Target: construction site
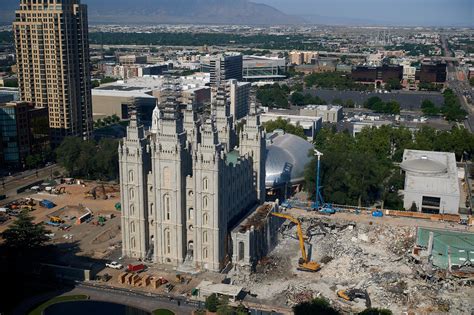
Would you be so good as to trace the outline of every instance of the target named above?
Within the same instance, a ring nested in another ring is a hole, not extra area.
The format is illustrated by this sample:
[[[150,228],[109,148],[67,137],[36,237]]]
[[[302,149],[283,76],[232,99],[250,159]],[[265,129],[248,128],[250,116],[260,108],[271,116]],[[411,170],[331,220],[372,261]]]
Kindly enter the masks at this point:
[[[229,274],[233,284],[241,286],[253,297],[262,300],[265,304],[291,307],[297,304],[318,297],[323,297],[331,301],[334,307],[345,312],[361,311],[370,306],[390,309],[396,314],[407,312],[415,314],[442,313],[471,314],[474,302],[467,297],[474,293],[472,286],[474,271],[472,261],[474,234],[461,231],[451,239],[465,239],[467,248],[463,248],[459,241],[453,244],[462,247],[451,250],[464,252],[470,261],[466,261],[460,269],[464,272],[454,272],[455,266],[435,266],[430,255],[419,255],[422,245],[417,245],[417,226],[426,224],[430,228],[446,228],[447,223],[443,222],[420,221],[415,219],[385,217],[376,219],[370,215],[345,213],[329,216],[293,209],[288,211],[301,225],[307,254],[311,259],[310,264],[317,267],[313,269],[301,268],[301,248],[298,233],[298,225],[290,221],[285,222],[280,229],[279,244],[271,253],[257,264],[255,272],[246,273],[241,270],[235,270]]]
[[[27,188],[16,200],[7,202],[0,206],[2,210],[0,215],[3,219],[0,225],[0,233],[8,228],[18,215],[20,211],[27,210],[34,219],[34,223],[44,223],[50,232],[49,236],[52,244],[58,244],[65,251],[65,255],[58,256],[58,260],[70,264],[74,264],[75,255],[100,259],[110,254],[113,249],[120,246],[121,241],[120,232],[120,194],[118,186],[112,184],[78,181],[70,179],[62,179],[56,183],[52,182]],[[68,255],[68,244],[77,245],[78,251],[73,255]]]
[[[106,286],[146,292],[160,296],[201,300],[213,292],[228,296],[234,302],[284,314],[291,313],[291,307],[319,296],[328,299],[333,307],[344,313],[361,311],[368,307],[388,308],[396,314],[429,314],[433,313],[472,314],[472,301],[474,273],[474,238],[472,222],[464,225],[459,224],[459,215],[427,215],[416,213],[356,208],[352,209],[322,204],[316,212],[312,204],[290,198],[279,207],[277,203],[267,203],[256,209],[254,214],[238,224],[231,233],[235,245],[231,268],[220,273],[205,271],[188,273],[168,266],[121,257],[121,213],[117,186],[80,181],[70,184],[59,184],[51,190],[28,190],[22,198],[2,206],[8,216],[14,217],[19,210],[28,210],[38,223],[44,221],[50,231],[51,244],[56,244],[64,254],[57,258],[57,264],[71,266],[79,264],[82,259],[94,259],[106,262],[114,260],[127,266],[118,269],[106,268],[104,263],[85,280]],[[14,220],[9,220],[0,226],[3,231]],[[246,245],[244,253],[240,248],[241,241]],[[69,248],[77,246],[78,250],[72,253]]]

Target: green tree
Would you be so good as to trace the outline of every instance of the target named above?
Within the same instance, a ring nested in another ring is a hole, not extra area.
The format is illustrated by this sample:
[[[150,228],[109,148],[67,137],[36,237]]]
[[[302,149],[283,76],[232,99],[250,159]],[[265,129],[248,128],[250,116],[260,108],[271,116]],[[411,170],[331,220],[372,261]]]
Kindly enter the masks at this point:
[[[60,145],[56,150],[57,156],[57,160],[60,165],[65,168],[70,175],[74,176],[75,172],[78,168],[77,161],[79,156],[81,152],[81,144],[82,140],[77,137],[66,137]]]
[[[364,107],[372,110],[375,112],[379,113],[398,114],[400,113],[400,104],[397,102],[393,100],[386,102],[386,103],[382,101],[379,97],[375,96],[374,96],[372,97],[371,97],[364,103]]]
[[[351,99],[347,99],[344,105],[344,106],[348,108],[354,108],[355,106],[355,102]]]
[[[295,92],[291,95],[290,100],[293,105],[295,105],[300,106],[305,104],[305,99],[304,95],[298,92]]]
[[[304,87],[302,83],[297,83],[293,85],[291,89],[294,91],[301,92],[303,92],[303,89]]]
[[[98,179],[107,180],[116,179],[118,176],[118,154],[117,150],[118,144],[118,140],[108,139],[103,139],[98,143],[92,140],[84,140],[74,137],[67,137],[56,151],[58,156],[57,160],[60,165],[64,167],[69,174],[71,176],[94,180]]]
[[[41,155],[35,154],[31,155],[28,155],[25,160],[25,165],[26,163],[27,168],[32,169],[38,167],[42,160]]]
[[[118,144],[116,140],[112,139],[102,139],[97,145],[96,149],[96,153],[93,159],[94,165],[94,177],[104,180],[114,179],[117,178],[119,171],[118,164],[118,157],[117,150]]]
[[[385,103],[385,110],[383,110],[387,113],[394,114],[400,114],[400,104],[396,101],[392,100]]]
[[[428,91],[440,91],[442,87],[441,85],[437,85],[437,84],[425,82],[420,82],[418,85],[418,89],[421,91],[425,90]]]
[[[388,310],[389,309],[373,308],[367,308],[367,309],[359,313],[359,315],[391,315],[393,314],[392,311]]]
[[[96,88],[100,86],[100,81],[98,80],[92,80],[92,88]]]
[[[444,104],[441,111],[444,115],[446,120],[451,121],[455,121],[460,122],[465,120],[467,113],[461,106],[458,96],[454,92],[454,91],[448,88],[443,93],[444,100]]]
[[[422,101],[421,107],[423,114],[427,115],[428,116],[435,116],[439,114],[439,110],[431,100],[426,99]]]
[[[48,237],[45,235],[50,232],[47,231],[42,223],[38,224],[33,224],[33,217],[29,215],[27,211],[22,211],[10,227],[1,234],[7,248],[10,248],[15,250],[22,251],[33,249],[36,249],[42,246],[48,241]]]
[[[303,302],[293,307],[294,315],[308,315],[317,314],[332,315],[336,315],[341,314],[337,310],[330,306],[329,302],[323,298],[316,298],[309,302]]]
[[[474,86],[474,77],[470,78],[469,82],[471,86]]]
[[[264,127],[266,131],[270,133],[271,132],[275,131],[277,129],[281,129],[285,131],[287,133],[295,135],[300,137],[304,139],[306,139],[305,133],[304,132],[304,128],[299,125],[294,126],[287,121],[280,117],[275,120],[269,121],[263,124]]]
[[[314,73],[306,76],[304,80],[307,87],[312,87],[314,86],[322,88],[335,88],[339,90],[355,90],[364,91],[368,90],[373,89],[373,87],[355,82],[348,74],[341,72],[328,72],[324,73]]]
[[[337,105],[343,105],[344,103],[344,101],[343,100],[339,98],[335,98],[334,100],[333,98],[332,104]]]
[[[205,305],[206,309],[210,312],[216,312],[218,308],[219,304],[219,300],[216,294],[214,293],[207,297],[205,301]]]
[[[118,80],[115,78],[110,77],[106,77],[104,78],[100,81],[101,86],[103,84],[105,84],[115,82]]]
[[[395,79],[392,78],[387,81],[385,85],[385,88],[390,91],[393,90],[398,90],[402,89],[402,86],[399,80]]]
[[[247,315],[249,314],[249,310],[242,304],[239,304],[235,309],[235,314],[238,315]]]
[[[120,122],[120,117],[119,117],[115,114],[114,114],[111,116],[112,120],[113,123],[117,123]]]
[[[229,306],[229,298],[225,296],[222,296],[219,300],[218,306],[217,309],[217,314],[220,315],[234,315],[235,312],[231,306]]]
[[[289,108],[288,98],[290,90],[288,86],[284,85],[280,86],[280,85],[276,83],[272,85],[268,85],[258,88],[256,95],[257,99],[263,106],[267,106],[273,108]]]

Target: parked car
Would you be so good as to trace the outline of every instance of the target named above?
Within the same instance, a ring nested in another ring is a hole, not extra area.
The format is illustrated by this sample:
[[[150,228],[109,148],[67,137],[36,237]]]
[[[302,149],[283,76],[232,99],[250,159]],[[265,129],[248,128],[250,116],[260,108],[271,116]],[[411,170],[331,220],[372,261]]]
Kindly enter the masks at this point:
[[[123,265],[117,262],[113,261],[110,263],[106,263],[106,267],[114,269],[117,269],[118,270],[123,268]]]

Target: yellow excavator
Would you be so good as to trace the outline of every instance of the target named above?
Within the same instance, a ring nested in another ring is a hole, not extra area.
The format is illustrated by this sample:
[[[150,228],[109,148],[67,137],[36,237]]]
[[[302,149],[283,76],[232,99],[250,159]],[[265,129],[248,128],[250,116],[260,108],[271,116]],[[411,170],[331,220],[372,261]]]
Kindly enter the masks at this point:
[[[303,256],[299,260],[298,264],[299,264],[298,270],[310,272],[317,272],[321,268],[320,264],[313,261],[310,261],[307,255],[305,247],[303,234],[301,224],[298,219],[286,214],[275,212],[270,213],[274,216],[286,219],[292,222],[297,225],[297,232],[299,240],[300,249]]]

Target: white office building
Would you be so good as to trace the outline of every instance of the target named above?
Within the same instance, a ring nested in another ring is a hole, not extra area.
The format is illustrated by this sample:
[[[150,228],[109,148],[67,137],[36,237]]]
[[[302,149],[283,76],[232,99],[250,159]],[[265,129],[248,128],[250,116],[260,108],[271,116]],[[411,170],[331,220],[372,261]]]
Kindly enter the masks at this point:
[[[454,153],[411,150],[405,150],[401,167],[406,173],[404,193],[404,208],[409,209],[415,204],[419,212],[441,214],[456,214],[459,212],[460,200],[460,182]]]

